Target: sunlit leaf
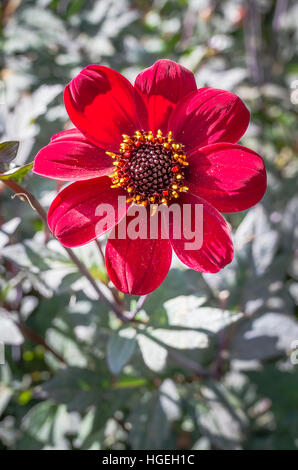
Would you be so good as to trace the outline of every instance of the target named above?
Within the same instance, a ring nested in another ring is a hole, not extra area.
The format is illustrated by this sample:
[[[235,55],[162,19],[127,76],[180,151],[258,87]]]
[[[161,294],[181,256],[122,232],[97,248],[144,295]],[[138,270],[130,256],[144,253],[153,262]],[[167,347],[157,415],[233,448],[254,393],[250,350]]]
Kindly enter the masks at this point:
[[[15,323],[9,315],[9,313],[3,309],[0,309],[0,341],[6,344],[17,345],[22,344],[24,340],[22,335],[19,329]]]
[[[25,165],[21,167],[15,168],[4,173],[0,174],[0,180],[14,180],[20,183],[22,180],[32,168],[33,166],[33,162],[30,163]]]

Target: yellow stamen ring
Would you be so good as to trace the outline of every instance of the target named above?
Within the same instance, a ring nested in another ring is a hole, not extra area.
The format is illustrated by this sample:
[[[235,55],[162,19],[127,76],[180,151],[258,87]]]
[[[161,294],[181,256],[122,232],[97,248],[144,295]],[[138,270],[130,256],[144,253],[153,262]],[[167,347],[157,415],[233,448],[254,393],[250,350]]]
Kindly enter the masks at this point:
[[[145,206],[149,203],[154,204],[156,207],[161,204],[167,205],[171,199],[177,199],[180,193],[188,191],[188,187],[183,184],[185,177],[185,169],[188,165],[187,158],[183,151],[183,145],[173,141],[173,136],[171,130],[165,137],[160,129],[154,135],[152,131],[148,132],[137,130],[133,136],[122,135],[123,141],[121,142],[118,154],[113,152],[106,152],[113,160],[113,173],[109,175],[112,181],[111,188],[122,188],[126,190],[129,195],[127,201]]]

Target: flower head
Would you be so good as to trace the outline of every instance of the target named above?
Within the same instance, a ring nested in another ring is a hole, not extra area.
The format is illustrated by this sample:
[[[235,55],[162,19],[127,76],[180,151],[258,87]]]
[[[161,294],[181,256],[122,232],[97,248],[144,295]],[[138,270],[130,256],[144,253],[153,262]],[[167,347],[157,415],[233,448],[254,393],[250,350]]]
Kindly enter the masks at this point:
[[[254,205],[262,198],[266,188],[266,174],[262,158],[256,152],[236,144],[247,128],[249,121],[249,112],[241,100],[233,93],[208,87],[197,89],[194,77],[190,71],[170,60],[160,60],[137,76],[134,86],[117,72],[104,66],[92,65],[87,67],[67,85],[64,95],[65,105],[69,116],[76,128],[56,134],[48,145],[37,154],[34,165],[34,172],[43,176],[72,183],[60,192],[51,204],[48,215],[48,223],[53,233],[63,245],[70,247],[77,246],[90,242],[109,230],[114,229],[107,242],[105,255],[108,272],[112,281],[120,291],[131,294],[145,294],[157,288],[164,279],[170,267],[173,249],[182,262],[193,269],[203,272],[216,272],[232,261],[233,249],[229,228],[220,212],[234,212],[244,210]],[[185,237],[175,238],[171,226],[167,237],[161,236],[132,239],[128,236],[120,237],[119,232],[124,222],[131,218],[131,207],[144,206],[150,222],[150,207],[170,206],[179,204],[182,213],[190,206],[192,222],[197,204],[203,205],[203,243],[199,250],[186,250]],[[106,215],[104,227],[98,208],[104,204],[113,206],[113,215]],[[126,203],[118,204],[119,196],[125,198]]]

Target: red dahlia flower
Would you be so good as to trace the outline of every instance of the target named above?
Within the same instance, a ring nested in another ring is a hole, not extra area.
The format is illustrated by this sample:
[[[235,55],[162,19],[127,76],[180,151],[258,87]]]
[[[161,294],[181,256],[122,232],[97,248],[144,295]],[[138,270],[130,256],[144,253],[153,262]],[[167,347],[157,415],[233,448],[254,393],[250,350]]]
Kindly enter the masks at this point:
[[[200,272],[216,272],[232,261],[233,249],[229,228],[220,212],[234,212],[244,210],[256,204],[262,197],[266,188],[266,174],[262,158],[252,150],[236,144],[246,130],[249,122],[249,112],[241,100],[233,93],[208,87],[197,89],[194,76],[189,70],[169,60],[160,60],[137,76],[134,86],[118,72],[104,66],[89,65],[67,85],[64,95],[66,110],[76,128],[55,134],[50,143],[37,154],[34,165],[34,173],[57,180],[74,182],[61,191],[50,206],[48,217],[49,228],[64,246],[73,247],[88,243],[114,227],[123,218],[131,203],[140,204],[149,210],[149,205],[178,203],[182,208],[189,203],[194,211],[195,204],[203,204],[203,246],[198,250],[185,250],[185,238],[176,239],[169,234],[169,239],[121,239],[116,236],[108,238],[105,255],[108,273],[115,286],[125,293],[142,295],[156,289],[164,279],[170,267],[173,249],[180,260],[189,267]],[[97,207],[105,202],[114,206],[116,218],[109,218],[104,229],[99,229]],[[117,202],[119,196],[127,196],[127,204],[119,208]]]

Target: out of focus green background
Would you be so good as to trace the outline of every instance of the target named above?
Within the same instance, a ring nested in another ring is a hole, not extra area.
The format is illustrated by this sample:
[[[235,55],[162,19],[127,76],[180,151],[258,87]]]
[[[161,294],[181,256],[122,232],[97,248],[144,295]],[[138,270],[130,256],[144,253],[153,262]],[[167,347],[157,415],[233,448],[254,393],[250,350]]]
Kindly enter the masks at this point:
[[[245,213],[226,215],[233,228],[236,255],[233,263],[216,275],[205,275],[184,269],[176,259],[165,283],[151,295],[138,317],[147,325],[123,325],[96,298],[93,291],[55,240],[45,238],[44,228],[37,215],[27,203],[11,197],[11,191],[0,182],[0,342],[5,343],[5,364],[0,365],[0,449],[296,449],[298,445],[298,329],[297,314],[298,280],[297,114],[298,104],[298,4],[293,0],[212,1],[208,0],[93,0],[0,0],[0,141],[20,141],[16,159],[9,164],[10,168],[32,161],[37,150],[48,142],[52,134],[70,125],[61,99],[64,85],[88,63],[104,64],[116,69],[133,81],[138,72],[161,58],[173,59],[193,70],[199,86],[210,86],[231,90],[242,98],[251,111],[251,125],[241,142],[261,154],[268,170],[268,190],[262,202]],[[32,191],[46,209],[56,193],[57,184],[29,173],[20,184]],[[108,283],[104,266],[94,243],[75,250],[99,283]],[[137,299],[126,296],[123,300],[129,308],[134,308]],[[8,163],[0,159],[2,171],[8,170]]]

